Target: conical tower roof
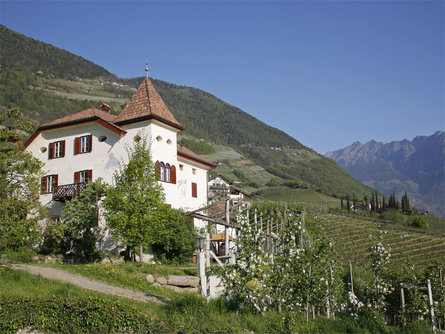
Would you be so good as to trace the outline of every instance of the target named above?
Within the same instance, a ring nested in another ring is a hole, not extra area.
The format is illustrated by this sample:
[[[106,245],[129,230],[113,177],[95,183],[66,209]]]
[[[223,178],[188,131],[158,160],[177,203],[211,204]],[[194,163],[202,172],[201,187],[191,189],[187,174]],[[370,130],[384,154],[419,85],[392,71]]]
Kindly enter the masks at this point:
[[[155,119],[181,130],[185,128],[177,121],[164,102],[149,79],[145,78],[134,95],[131,98],[120,114],[115,120],[114,123],[118,125],[131,123],[148,119]]]

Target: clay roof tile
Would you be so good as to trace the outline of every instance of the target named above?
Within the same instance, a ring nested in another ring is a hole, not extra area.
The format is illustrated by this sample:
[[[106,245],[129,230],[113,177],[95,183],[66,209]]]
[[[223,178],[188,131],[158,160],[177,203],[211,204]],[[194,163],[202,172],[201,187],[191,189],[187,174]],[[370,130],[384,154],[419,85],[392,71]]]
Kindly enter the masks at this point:
[[[155,118],[161,121],[181,130],[183,130],[183,126],[177,121],[164,102],[149,79],[145,78],[134,95],[131,98],[115,121],[116,124],[124,124],[145,119]]]
[[[189,149],[182,146],[178,144],[177,147],[177,154],[190,159],[200,162],[207,165],[211,167],[216,167],[216,165],[208,160],[204,158],[200,155],[195,153]]]

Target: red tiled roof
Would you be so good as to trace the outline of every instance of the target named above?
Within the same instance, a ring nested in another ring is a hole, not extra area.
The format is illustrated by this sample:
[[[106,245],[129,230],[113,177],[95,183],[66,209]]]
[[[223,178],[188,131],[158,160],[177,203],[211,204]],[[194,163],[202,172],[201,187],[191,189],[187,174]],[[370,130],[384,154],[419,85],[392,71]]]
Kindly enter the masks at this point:
[[[112,115],[107,112],[94,108],[90,108],[61,118],[45,123],[40,125],[39,129],[49,128],[61,125],[75,123],[87,120],[99,118],[109,123],[113,123],[117,116]]]
[[[177,147],[177,154],[186,158],[188,158],[207,165],[211,167],[216,167],[216,165],[208,160],[188,149],[178,144]]]
[[[131,98],[118,117],[113,121],[117,124],[123,124],[130,123],[135,121],[153,118],[161,121],[181,130],[183,130],[183,126],[177,121],[164,102],[149,79],[145,78],[134,95]]]

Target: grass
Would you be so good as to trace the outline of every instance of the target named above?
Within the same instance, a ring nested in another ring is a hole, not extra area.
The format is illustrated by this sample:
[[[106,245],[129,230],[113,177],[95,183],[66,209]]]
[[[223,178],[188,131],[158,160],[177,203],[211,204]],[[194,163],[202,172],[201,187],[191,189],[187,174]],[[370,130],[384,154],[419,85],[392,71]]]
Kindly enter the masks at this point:
[[[131,289],[135,291],[141,291],[158,297],[167,298],[171,298],[178,294],[178,293],[168,289],[155,286],[151,283],[147,281],[141,273],[146,274],[150,274],[162,276],[175,275],[196,275],[196,270],[192,269],[180,269],[176,266],[160,265],[155,265],[132,263],[125,263],[121,264],[89,264],[83,265],[61,264],[39,264],[42,266],[48,266],[64,270],[113,285]]]
[[[118,302],[125,307],[145,314],[152,319],[152,333],[176,333],[180,331],[188,333],[244,333],[248,332],[261,333],[364,333],[376,332],[374,327],[367,322],[347,317],[340,316],[335,319],[327,319],[319,316],[315,321],[311,320],[307,321],[300,315],[291,315],[274,312],[268,312],[261,315],[243,308],[237,311],[223,299],[212,300],[208,305],[203,297],[186,293],[175,295],[166,305],[160,305],[136,301],[83,289],[67,283],[47,279],[18,270],[4,267],[0,267],[0,299],[13,297],[28,298],[45,298],[57,296],[68,298],[99,298],[106,303],[114,304]],[[413,329],[412,325],[409,330],[391,327],[379,327],[379,332],[404,332],[408,333]],[[415,332],[427,333],[428,327],[422,324],[414,324],[417,326]],[[80,315],[74,314],[70,315],[76,320]]]

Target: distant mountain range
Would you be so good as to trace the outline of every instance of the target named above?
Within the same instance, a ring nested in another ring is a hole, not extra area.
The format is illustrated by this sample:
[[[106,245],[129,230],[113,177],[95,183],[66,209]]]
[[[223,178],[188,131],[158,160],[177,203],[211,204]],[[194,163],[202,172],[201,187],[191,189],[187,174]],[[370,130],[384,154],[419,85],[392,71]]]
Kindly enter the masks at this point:
[[[267,188],[267,183],[292,188],[305,188],[332,196],[351,194],[362,196],[371,193],[371,189],[357,181],[345,172],[335,163],[302,144],[282,131],[266,124],[237,108],[199,89],[177,85],[154,79],[153,82],[157,90],[179,122],[185,126],[184,134],[204,140],[215,145],[229,146],[246,158],[233,167],[224,156],[219,159],[218,166],[225,167],[237,180],[239,185],[247,187],[252,192]],[[49,44],[34,40],[0,25],[0,110],[17,106],[21,107],[27,116],[40,122],[44,122],[89,108],[99,106],[102,101],[112,105],[112,112],[118,114],[140,83],[143,78],[122,79],[90,61]],[[245,169],[248,165],[253,168],[261,167],[264,178],[260,181],[252,173]]]
[[[438,131],[430,136],[417,136],[412,141],[406,140],[383,143],[372,140],[365,144],[356,141],[351,145],[342,149],[326,153],[325,156],[334,160],[346,171],[358,180],[370,186],[387,195],[395,192],[399,199],[406,190],[412,205],[419,209],[425,209],[445,218],[445,135],[443,131]]]

